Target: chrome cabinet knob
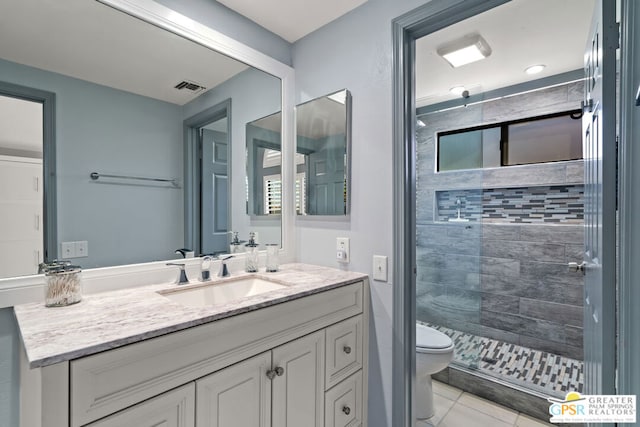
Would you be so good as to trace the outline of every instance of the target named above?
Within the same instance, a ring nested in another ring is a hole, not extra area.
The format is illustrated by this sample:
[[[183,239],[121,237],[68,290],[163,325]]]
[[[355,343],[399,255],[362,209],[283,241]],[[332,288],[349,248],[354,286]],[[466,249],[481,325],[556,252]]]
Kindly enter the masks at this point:
[[[346,354],[350,354],[352,350],[350,346],[344,346],[343,350]]]
[[[266,375],[271,381],[274,377],[275,379],[276,374],[275,370],[269,370],[266,373]]]
[[[345,406],[342,408],[342,412],[346,415],[349,415],[351,411],[352,410],[348,407],[350,406]]]
[[[276,375],[278,376],[282,376],[284,373],[284,368],[280,367],[276,367],[275,370]]]

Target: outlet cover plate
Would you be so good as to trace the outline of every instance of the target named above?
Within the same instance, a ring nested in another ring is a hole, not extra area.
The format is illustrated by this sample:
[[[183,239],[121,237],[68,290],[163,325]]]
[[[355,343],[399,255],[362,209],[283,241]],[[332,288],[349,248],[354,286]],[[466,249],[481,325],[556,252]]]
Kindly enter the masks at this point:
[[[338,237],[336,240],[336,258],[338,262],[343,263],[350,263],[350,239],[343,237]]]

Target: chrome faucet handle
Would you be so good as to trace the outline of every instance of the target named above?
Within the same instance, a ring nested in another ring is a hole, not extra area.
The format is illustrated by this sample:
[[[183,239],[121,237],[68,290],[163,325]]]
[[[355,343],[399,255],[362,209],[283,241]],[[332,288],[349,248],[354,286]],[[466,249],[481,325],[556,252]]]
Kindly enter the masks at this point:
[[[166,263],[167,266],[175,266],[179,267],[180,271],[179,276],[175,283],[179,285],[189,283],[186,273],[185,268],[185,264],[183,263]]]
[[[225,261],[230,260],[228,259],[233,258],[233,255],[231,255],[224,257],[220,256],[219,258],[221,262],[220,270],[218,274],[218,277],[226,277],[230,276],[227,266]]]
[[[201,268],[200,281],[204,282],[210,280],[210,262],[213,258],[212,257],[207,255],[203,257],[201,265]]]

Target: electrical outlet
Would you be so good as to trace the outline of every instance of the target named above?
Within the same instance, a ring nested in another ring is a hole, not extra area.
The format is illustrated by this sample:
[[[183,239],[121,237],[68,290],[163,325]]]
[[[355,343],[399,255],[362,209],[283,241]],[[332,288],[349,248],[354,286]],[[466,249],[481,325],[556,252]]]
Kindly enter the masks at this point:
[[[338,262],[343,263],[349,263],[350,259],[349,238],[337,238],[336,243],[336,258]]]
[[[384,282],[388,281],[387,266],[387,256],[373,255],[373,279],[377,281],[384,281]]]
[[[75,256],[78,257],[88,257],[88,242],[86,241],[78,241],[73,243],[75,243]]]
[[[71,258],[75,258],[76,256],[75,242],[61,242],[61,258],[66,259]]]

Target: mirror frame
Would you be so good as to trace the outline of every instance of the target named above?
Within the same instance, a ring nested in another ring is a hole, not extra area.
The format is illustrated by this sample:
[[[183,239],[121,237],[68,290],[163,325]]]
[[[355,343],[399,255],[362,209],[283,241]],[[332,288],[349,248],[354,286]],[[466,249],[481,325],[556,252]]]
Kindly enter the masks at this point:
[[[282,154],[283,158],[282,177],[283,182],[281,227],[282,241],[280,257],[283,262],[289,262],[294,260],[294,200],[293,161],[295,148],[294,89],[294,69],[282,63],[271,57],[204,25],[174,11],[152,0],[95,0],[106,5],[151,24],[185,38],[276,77],[281,80],[282,122]]]

